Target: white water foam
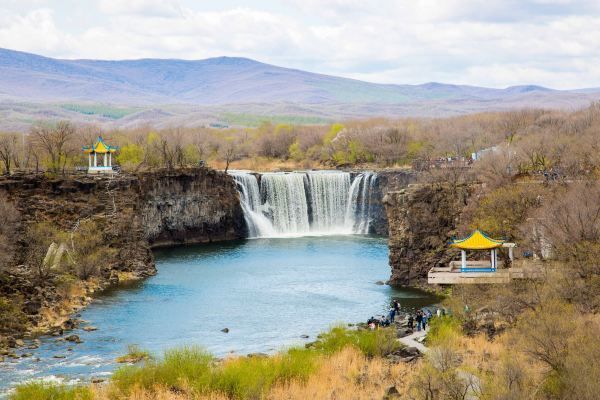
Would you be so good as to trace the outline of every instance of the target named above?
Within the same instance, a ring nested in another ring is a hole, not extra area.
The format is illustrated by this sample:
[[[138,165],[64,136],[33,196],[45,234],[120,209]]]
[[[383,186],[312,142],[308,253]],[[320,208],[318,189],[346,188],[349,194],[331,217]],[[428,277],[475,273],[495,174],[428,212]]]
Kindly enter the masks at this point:
[[[248,171],[229,171],[236,183],[250,238],[267,238],[359,234],[369,234],[371,218],[371,198],[377,175],[371,172],[359,173],[352,181],[350,172],[320,171],[281,173],[266,173],[261,175],[260,186],[255,174]]]

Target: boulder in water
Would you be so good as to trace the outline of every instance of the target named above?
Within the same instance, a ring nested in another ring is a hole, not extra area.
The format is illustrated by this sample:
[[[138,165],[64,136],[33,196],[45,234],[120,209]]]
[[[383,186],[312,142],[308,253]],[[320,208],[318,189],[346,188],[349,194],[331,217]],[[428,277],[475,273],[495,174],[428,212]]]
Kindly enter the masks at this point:
[[[220,332],[227,333],[229,332],[229,328],[224,328],[221,330],[222,331]]]
[[[94,331],[98,330],[98,328],[94,326],[86,326],[82,329],[87,332]]]
[[[76,343],[80,343],[82,342],[79,336],[75,334],[73,334],[66,337],[65,336],[65,340],[71,342]]]

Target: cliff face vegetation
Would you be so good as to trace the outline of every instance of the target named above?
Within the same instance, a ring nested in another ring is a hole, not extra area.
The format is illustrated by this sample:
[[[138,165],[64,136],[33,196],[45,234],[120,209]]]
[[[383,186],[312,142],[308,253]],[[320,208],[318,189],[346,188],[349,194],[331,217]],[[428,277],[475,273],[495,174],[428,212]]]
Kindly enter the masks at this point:
[[[225,174],[206,169],[196,169],[165,173],[157,172],[111,177],[69,176],[61,178],[49,178],[42,175],[28,175],[0,178],[0,216],[5,222],[0,228],[0,321],[0,330],[5,342],[11,334],[20,334],[29,327],[44,331],[68,328],[64,323],[72,311],[88,302],[90,293],[125,280],[138,279],[156,273],[151,246],[241,238],[244,233],[243,218],[236,191],[231,178]]]
[[[403,190],[387,193],[383,201],[385,205],[389,227],[389,254],[391,273],[390,284],[399,285],[419,285],[425,283],[428,270],[433,267],[442,264],[447,264],[455,254],[449,248],[447,243],[455,233],[460,221],[460,216],[474,187],[467,185],[454,186],[446,184],[414,184]]]

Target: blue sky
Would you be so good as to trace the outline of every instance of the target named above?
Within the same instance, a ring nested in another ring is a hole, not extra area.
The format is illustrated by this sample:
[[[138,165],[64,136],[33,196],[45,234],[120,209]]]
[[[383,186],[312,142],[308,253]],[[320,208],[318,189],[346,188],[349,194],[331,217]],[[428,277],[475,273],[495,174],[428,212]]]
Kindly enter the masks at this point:
[[[537,84],[557,88],[600,87],[600,0],[569,1],[565,0],[414,0],[410,1],[380,0],[291,0],[203,1],[181,0],[0,0],[0,46],[60,58],[130,59],[145,57],[199,59],[223,55],[248,57],[277,65],[377,82],[418,84],[432,81],[498,87],[522,84]]]

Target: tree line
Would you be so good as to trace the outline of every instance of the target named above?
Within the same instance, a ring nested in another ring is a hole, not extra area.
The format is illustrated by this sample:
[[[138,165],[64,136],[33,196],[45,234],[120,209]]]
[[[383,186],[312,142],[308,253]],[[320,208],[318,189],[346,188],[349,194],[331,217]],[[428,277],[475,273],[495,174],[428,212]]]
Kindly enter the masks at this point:
[[[492,173],[499,176],[550,172],[570,176],[595,174],[600,161],[600,103],[595,103],[584,109],[572,112],[537,109],[475,114],[446,118],[419,118],[351,120],[329,125],[296,125],[264,123],[257,128],[230,128],[226,129],[177,127],[163,129],[143,128],[106,130],[90,125],[79,125],[66,121],[35,123],[28,132],[0,132],[0,166],[4,174],[19,170],[62,174],[69,172],[74,166],[87,166],[87,160],[81,149],[101,135],[112,145],[121,146],[115,160],[124,170],[135,171],[146,169],[196,166],[203,161],[216,168],[238,167],[259,169],[284,168],[393,167],[411,165],[415,160],[470,159],[472,154],[486,149],[485,158],[494,160]]]

